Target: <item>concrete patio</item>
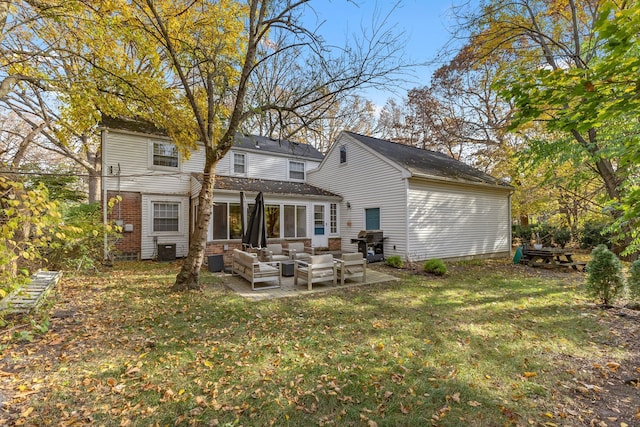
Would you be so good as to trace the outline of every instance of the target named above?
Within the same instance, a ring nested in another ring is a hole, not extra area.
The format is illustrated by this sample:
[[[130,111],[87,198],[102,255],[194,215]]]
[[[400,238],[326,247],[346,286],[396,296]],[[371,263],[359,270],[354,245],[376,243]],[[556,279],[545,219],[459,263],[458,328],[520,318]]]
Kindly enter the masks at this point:
[[[307,290],[307,283],[299,283],[298,286],[294,286],[294,277],[282,277],[282,284],[280,288],[260,289],[252,290],[250,283],[239,276],[235,276],[228,273],[213,273],[222,279],[225,286],[245,298],[253,300],[258,300],[278,298],[302,296],[367,285],[399,281],[400,279],[394,276],[375,270],[371,268],[367,268],[366,277],[366,282],[356,279],[347,279],[344,285],[340,285],[340,281],[335,287],[330,280],[326,282],[314,283],[312,290]],[[271,283],[264,283],[265,287],[271,285]]]

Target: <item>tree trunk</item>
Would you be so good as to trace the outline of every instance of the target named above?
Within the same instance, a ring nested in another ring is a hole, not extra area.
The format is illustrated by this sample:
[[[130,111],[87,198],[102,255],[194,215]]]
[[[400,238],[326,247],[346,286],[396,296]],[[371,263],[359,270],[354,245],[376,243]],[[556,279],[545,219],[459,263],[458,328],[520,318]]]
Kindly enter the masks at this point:
[[[197,290],[202,289],[199,281],[200,271],[204,260],[207,238],[207,233],[211,216],[214,182],[215,184],[215,168],[217,161],[210,160],[213,156],[207,155],[206,165],[204,169],[203,184],[198,198],[199,204],[197,208],[197,218],[193,232],[190,237],[190,244],[188,254],[184,261],[181,269],[172,288],[173,291]]]
[[[101,200],[101,194],[100,190],[101,186],[101,179],[100,172],[94,169],[90,169],[92,170],[88,170],[88,203],[94,203]]]

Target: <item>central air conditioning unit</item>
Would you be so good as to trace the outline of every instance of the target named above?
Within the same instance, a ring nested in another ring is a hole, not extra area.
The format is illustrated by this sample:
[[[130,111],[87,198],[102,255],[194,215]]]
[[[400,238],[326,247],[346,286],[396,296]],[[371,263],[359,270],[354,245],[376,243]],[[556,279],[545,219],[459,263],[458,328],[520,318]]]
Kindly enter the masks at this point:
[[[157,261],[176,261],[176,243],[169,244],[165,243],[166,244],[157,244]]]

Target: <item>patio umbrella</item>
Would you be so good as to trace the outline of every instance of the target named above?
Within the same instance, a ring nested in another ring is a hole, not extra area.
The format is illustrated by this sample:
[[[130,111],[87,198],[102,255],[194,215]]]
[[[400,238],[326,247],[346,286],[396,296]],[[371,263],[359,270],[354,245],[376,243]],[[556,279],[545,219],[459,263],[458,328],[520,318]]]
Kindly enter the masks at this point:
[[[246,230],[242,240],[243,244],[249,247],[258,248],[266,247],[267,242],[266,231],[266,225],[264,201],[262,191],[256,197],[254,206],[249,218]]]

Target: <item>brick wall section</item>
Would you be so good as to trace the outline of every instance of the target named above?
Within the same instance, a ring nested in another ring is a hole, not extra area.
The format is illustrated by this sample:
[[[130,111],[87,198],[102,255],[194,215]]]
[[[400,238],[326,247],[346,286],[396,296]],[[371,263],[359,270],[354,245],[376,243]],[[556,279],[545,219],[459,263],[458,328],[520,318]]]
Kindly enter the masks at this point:
[[[136,253],[139,255],[141,251],[141,238],[142,218],[141,193],[133,192],[107,192],[108,201],[119,195],[122,199],[121,202],[115,204],[108,214],[108,221],[122,220],[124,224],[133,224],[133,232],[121,232],[121,238],[116,244],[117,251],[124,253]]]
[[[340,251],[342,250],[341,245],[341,239],[339,238],[329,238],[328,240],[329,250],[332,251]]]

